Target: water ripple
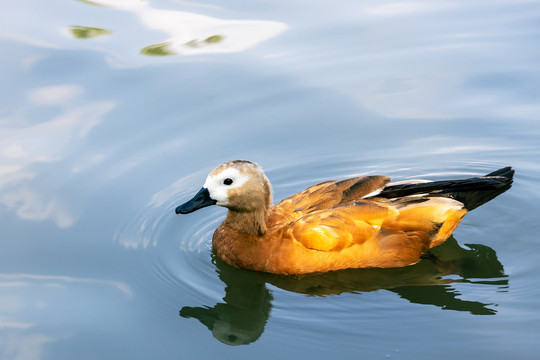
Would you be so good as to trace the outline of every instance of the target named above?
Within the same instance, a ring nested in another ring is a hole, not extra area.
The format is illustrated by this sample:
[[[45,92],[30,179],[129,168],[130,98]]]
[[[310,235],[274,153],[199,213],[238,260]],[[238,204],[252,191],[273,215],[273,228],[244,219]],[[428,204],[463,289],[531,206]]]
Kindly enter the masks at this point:
[[[141,251],[150,279],[138,279],[145,292],[169,309],[169,313],[180,311],[181,317],[196,318],[206,325],[212,321],[214,338],[232,345],[251,343],[261,336],[272,311],[272,321],[277,324],[298,321],[297,317],[309,317],[310,312],[323,311],[336,302],[342,309],[354,312],[357,305],[346,299],[351,296],[370,293],[369,297],[358,299],[369,309],[374,292],[385,290],[413,303],[430,304],[438,307],[479,314],[495,314],[492,304],[485,301],[469,301],[460,299],[455,289],[456,283],[467,283],[466,291],[472,298],[475,291],[488,297],[501,290],[507,291],[508,281],[493,249],[483,245],[460,246],[453,237],[437,250],[442,261],[436,264],[426,260],[414,266],[397,269],[369,269],[338,272],[317,276],[283,277],[235,269],[222,262],[212,254],[211,239],[214,230],[224,218],[225,208],[210,207],[186,216],[174,214],[174,208],[192,196],[204,178],[205,169],[183,177],[154,195],[147,205],[131,216],[116,232],[115,241],[130,250]],[[318,181],[367,174],[387,174],[398,180],[406,178],[429,178],[433,179],[466,177],[486,173],[495,169],[499,165],[488,161],[447,164],[443,170],[438,162],[421,163],[412,159],[397,159],[402,166],[392,167],[388,161],[379,163],[357,158],[313,158],[307,161],[268,165],[267,173],[274,185],[277,201]],[[463,240],[474,237],[476,228],[468,224]],[[391,308],[396,300],[384,297]],[[330,297],[335,300],[320,301],[315,299]],[[255,329],[249,319],[258,319]],[[303,320],[299,327],[310,327]],[[295,309],[294,314],[282,309]],[[313,300],[300,300],[307,296]]]

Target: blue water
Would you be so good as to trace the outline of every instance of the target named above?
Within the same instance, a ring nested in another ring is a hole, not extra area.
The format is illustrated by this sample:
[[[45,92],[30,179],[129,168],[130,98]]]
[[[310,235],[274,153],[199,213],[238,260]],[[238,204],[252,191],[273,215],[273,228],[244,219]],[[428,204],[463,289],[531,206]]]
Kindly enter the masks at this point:
[[[417,359],[422,358],[537,359],[540,348],[540,292],[537,227],[540,210],[540,1],[353,1],[337,2],[277,1],[204,2],[125,0],[21,0],[0,4],[0,359],[147,359],[210,358]],[[174,215],[174,208],[195,194],[212,168],[230,159],[247,159],[261,163],[274,187],[275,202],[320,181],[364,174],[390,175],[394,180],[417,178],[443,179],[481,175],[510,164],[517,170],[513,188],[467,216],[450,239],[434,251],[440,262],[426,260],[406,268],[351,270],[316,276],[281,277],[230,268],[212,254],[210,237],[225,215],[225,209],[213,207],[185,216]]]

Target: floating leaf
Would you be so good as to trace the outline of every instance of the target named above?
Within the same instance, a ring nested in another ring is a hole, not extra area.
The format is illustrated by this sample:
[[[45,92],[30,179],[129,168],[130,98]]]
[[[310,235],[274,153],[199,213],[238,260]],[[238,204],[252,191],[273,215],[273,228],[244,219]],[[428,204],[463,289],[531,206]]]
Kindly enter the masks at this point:
[[[87,4],[92,5],[98,6],[105,7],[106,5],[92,1],[88,0],[78,0],[79,2]]]
[[[212,44],[219,43],[223,41],[224,37],[221,35],[213,35],[204,40],[205,43]]]
[[[192,48],[199,48],[206,45],[211,44],[216,44],[222,42],[224,38],[224,36],[220,35],[213,35],[201,41],[195,39],[188,42],[184,43],[184,45]]]
[[[71,26],[70,30],[74,37],[81,39],[88,39],[100,36],[108,35],[112,33],[111,31],[105,29],[93,27],[81,26]]]
[[[156,44],[145,47],[141,50],[141,53],[145,55],[152,56],[163,56],[174,55],[177,53],[170,49],[170,44],[171,46],[172,42],[164,42],[162,43]]]

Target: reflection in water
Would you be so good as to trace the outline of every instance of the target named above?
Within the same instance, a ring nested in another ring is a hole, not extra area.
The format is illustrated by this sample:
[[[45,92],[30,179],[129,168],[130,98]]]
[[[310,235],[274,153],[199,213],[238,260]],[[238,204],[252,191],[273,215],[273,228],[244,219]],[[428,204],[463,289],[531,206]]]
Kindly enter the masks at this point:
[[[173,42],[164,42],[157,44],[151,45],[144,47],[141,51],[142,54],[152,56],[160,56],[175,55],[175,51],[171,49],[172,43]]]
[[[152,56],[161,56],[174,55],[177,53],[174,49],[174,43],[170,41],[166,42],[148,46],[142,49],[141,52],[142,54]],[[185,43],[184,46],[195,48],[200,48],[205,46],[219,43],[223,41],[224,37],[220,35],[214,35],[202,40],[192,40]]]
[[[27,93],[28,102],[41,112],[49,115],[37,123],[27,105],[15,109],[0,120],[0,203],[13,211],[20,218],[38,221],[49,219],[54,221],[59,228],[66,228],[72,226],[77,218],[76,206],[70,204],[64,197],[55,194],[54,189],[42,189],[43,183],[40,183],[40,173],[35,169],[36,165],[57,163],[71,156],[94,127],[100,124],[106,116],[117,104],[110,101],[89,101],[83,96],[84,90],[81,86],[72,84],[58,84],[56,85],[34,88]]]
[[[287,24],[271,21],[249,20],[224,20],[193,13],[159,9],[154,8],[146,1],[120,0],[78,0],[84,3],[115,8],[133,12],[147,28],[164,32],[168,35],[169,40],[144,47],[141,51],[142,55],[161,56],[179,54],[229,53],[242,51],[252,47],[279,34],[287,29]]]
[[[270,291],[266,288],[264,279],[259,273],[232,268],[214,256],[214,262],[218,268],[219,277],[226,284],[224,302],[218,303],[213,307],[183,307],[180,312],[181,316],[187,318],[196,318],[210,330],[215,338],[228,345],[244,345],[256,341],[262,334],[270,314],[272,297]]]
[[[46,355],[52,345],[75,335],[69,329],[70,324],[93,324],[96,318],[102,317],[107,318],[111,313],[115,316],[121,316],[118,306],[134,299],[135,293],[131,286],[124,282],[110,279],[21,273],[15,274],[8,274],[0,273],[0,359],[13,359],[36,360],[50,358]]]
[[[433,250],[434,257],[406,267],[389,269],[354,269],[297,277],[280,276],[237,269],[226,264],[214,255],[213,257],[220,279],[226,284],[224,302],[212,306],[193,307],[185,306],[180,311],[180,316],[187,318],[196,318],[208,328],[216,339],[230,345],[248,344],[257,340],[263,332],[271,310],[273,297],[265,284],[267,283],[285,290],[313,296],[337,295],[346,292],[366,292],[383,289],[391,291],[412,303],[434,305],[444,310],[464,311],[476,315],[493,315],[497,312],[489,307],[495,305],[459,299],[460,295],[452,286],[453,283],[464,283],[492,285],[504,290],[508,285],[508,280],[494,250],[484,245],[467,245],[469,249],[461,248],[452,236],[443,244]],[[456,274],[460,279],[455,279]]]
[[[73,26],[69,29],[73,36],[80,39],[88,39],[111,34],[112,32],[108,30],[100,28],[83,26]]]

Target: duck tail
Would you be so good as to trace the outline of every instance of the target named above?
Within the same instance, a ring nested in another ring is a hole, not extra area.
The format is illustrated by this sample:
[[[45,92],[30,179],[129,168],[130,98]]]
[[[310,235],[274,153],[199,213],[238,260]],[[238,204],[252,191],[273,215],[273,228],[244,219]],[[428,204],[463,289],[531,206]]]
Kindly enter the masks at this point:
[[[453,198],[463,203],[466,209],[470,211],[493,199],[511,188],[513,182],[514,170],[510,167],[505,167],[488,174],[482,177],[467,179],[471,182],[469,186],[466,185],[463,190],[457,191],[450,193]]]
[[[427,195],[442,196],[449,197],[461,202],[468,211],[470,211],[482,205],[508,190],[512,186],[514,171],[511,167],[505,167],[483,176],[459,180],[453,180],[437,181],[421,183],[415,183],[392,185],[385,187],[378,197],[391,198],[423,194]]]

